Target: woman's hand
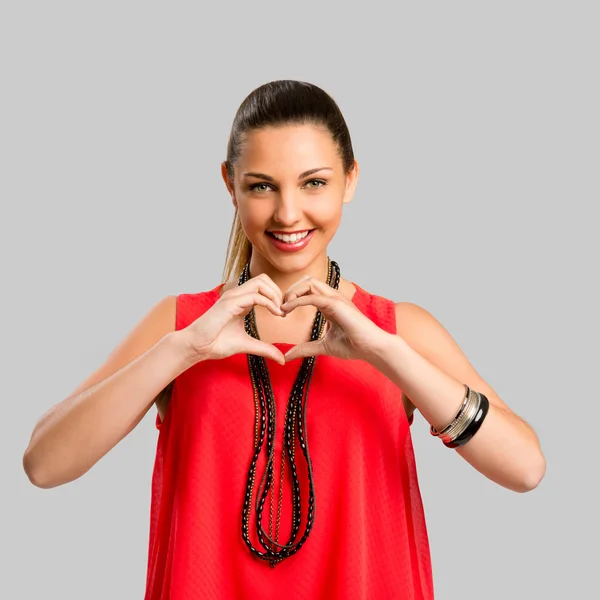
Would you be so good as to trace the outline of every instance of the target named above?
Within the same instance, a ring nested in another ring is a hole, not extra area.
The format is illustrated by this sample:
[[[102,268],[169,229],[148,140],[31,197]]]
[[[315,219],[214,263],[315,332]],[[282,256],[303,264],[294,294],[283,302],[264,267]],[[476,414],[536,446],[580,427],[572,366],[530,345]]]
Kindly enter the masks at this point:
[[[346,359],[366,359],[382,337],[387,334],[357,308],[355,304],[329,285],[311,276],[305,276],[289,288],[283,296],[284,302],[281,307],[287,315],[298,306],[312,305],[320,310],[327,321],[324,334],[319,341],[299,343],[285,354],[286,363],[297,358],[310,356],[325,355]]]
[[[280,307],[282,300],[282,292],[267,274],[260,274],[244,283],[225,291],[214,305],[182,331],[187,333],[193,361],[222,359],[238,353],[251,354],[271,358],[280,364],[285,364],[283,353],[273,345],[254,338],[245,332],[244,318],[255,305],[264,306],[277,316],[285,316]]]

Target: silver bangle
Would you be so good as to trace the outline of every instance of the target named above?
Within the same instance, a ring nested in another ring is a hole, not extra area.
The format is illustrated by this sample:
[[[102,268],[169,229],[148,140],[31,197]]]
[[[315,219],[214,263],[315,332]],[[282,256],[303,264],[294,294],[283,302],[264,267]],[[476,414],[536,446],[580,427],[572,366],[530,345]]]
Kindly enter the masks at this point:
[[[468,407],[465,411],[464,416],[454,429],[443,436],[440,436],[442,440],[445,444],[453,441],[461,435],[468,427],[476,416],[480,406],[481,400],[480,394],[474,390],[470,390],[470,402]]]
[[[435,436],[439,436],[444,435],[453,427],[457,420],[461,418],[464,412],[468,405],[469,401],[469,396],[470,388],[465,384],[463,384],[465,391],[462,403],[456,415],[452,421],[448,425],[438,432],[432,425],[430,428],[431,435]]]

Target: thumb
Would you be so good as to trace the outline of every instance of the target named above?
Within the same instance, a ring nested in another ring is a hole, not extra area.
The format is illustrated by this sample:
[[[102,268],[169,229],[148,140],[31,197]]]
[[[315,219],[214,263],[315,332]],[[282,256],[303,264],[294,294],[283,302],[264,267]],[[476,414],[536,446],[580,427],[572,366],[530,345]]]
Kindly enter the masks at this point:
[[[247,353],[265,357],[272,359],[281,365],[285,365],[285,359],[283,354],[279,349],[272,345],[250,337],[247,344]]]
[[[311,342],[304,342],[296,345],[289,350],[284,356],[286,362],[300,358],[315,356],[323,354],[323,347],[321,341],[313,341]]]

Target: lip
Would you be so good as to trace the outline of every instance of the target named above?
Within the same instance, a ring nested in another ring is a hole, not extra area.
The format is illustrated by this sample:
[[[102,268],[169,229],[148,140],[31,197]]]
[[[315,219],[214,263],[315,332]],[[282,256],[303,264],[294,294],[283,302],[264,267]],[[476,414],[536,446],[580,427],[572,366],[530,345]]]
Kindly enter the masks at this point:
[[[301,250],[305,248],[309,243],[313,236],[315,230],[307,230],[310,231],[307,236],[300,240],[292,244],[283,242],[278,240],[271,235],[265,234],[268,238],[275,248],[283,252],[296,252]]]
[[[283,235],[301,234],[310,230],[311,231],[310,227],[309,229],[292,231],[293,232],[278,230],[271,230],[267,233],[271,233]]]

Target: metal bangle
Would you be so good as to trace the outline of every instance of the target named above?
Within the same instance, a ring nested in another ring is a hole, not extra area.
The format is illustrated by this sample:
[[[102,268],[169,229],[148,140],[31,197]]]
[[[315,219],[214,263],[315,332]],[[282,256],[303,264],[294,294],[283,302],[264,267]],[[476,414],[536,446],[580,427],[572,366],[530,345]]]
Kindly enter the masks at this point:
[[[470,425],[479,410],[481,398],[478,392],[474,390],[470,390],[470,402],[468,408],[465,410],[464,417],[454,430],[451,431],[446,435],[441,438],[444,444],[453,441],[464,433],[464,432]]]
[[[472,394],[471,390],[467,387],[468,391],[467,396],[465,400],[464,405],[450,425],[444,429],[441,433],[438,434],[440,438],[446,438],[453,435],[461,425],[468,414],[473,401]]]
[[[452,428],[461,417],[469,403],[469,397],[470,391],[469,387],[464,383],[465,391],[461,405],[456,415],[452,421],[445,427],[439,432],[431,425],[430,430],[431,435],[435,436],[439,436],[444,435]]]
[[[479,409],[475,417],[471,422],[468,428],[459,436],[452,441],[445,444],[448,448],[456,448],[464,445],[472,439],[479,430],[489,411],[489,401],[484,394],[480,394],[481,398],[481,401]]]
[[[445,434],[439,436],[443,440],[449,440],[455,437],[464,427],[469,422],[471,417],[472,417],[474,405],[476,398],[473,390],[469,390],[468,402],[460,419],[456,420],[452,427]]]

